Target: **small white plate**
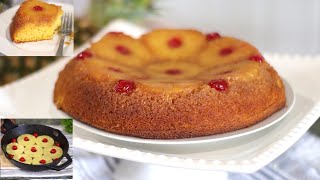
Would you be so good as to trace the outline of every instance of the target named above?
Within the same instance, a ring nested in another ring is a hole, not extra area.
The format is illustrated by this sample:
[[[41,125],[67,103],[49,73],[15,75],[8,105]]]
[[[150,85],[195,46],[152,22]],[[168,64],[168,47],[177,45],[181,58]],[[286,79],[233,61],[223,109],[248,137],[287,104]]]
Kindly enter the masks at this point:
[[[18,43],[12,42],[10,35],[10,29],[9,29],[12,19],[16,13],[16,12],[20,6],[19,5],[11,8],[0,14],[0,22],[1,26],[0,31],[0,51],[7,56],[55,56],[56,52],[58,48],[60,38],[60,34],[56,33],[52,40],[46,40],[34,42]],[[64,56],[73,56],[73,48],[74,46],[73,41],[73,37],[67,36],[65,41],[64,48]],[[61,6],[64,13],[70,13],[74,14],[74,10],[72,4],[58,3],[50,3]]]
[[[208,136],[198,137],[192,138],[176,139],[168,140],[146,139],[134,137],[115,134],[104,131],[98,129],[78,121],[74,121],[74,125],[86,130],[92,133],[95,133],[108,138],[125,141],[130,142],[140,143],[155,144],[190,144],[203,143],[219,141],[235,138],[254,133],[262,130],[269,127],[283,119],[292,109],[295,101],[294,91],[293,90],[287,81],[284,81],[286,92],[286,106],[266,119],[254,125],[247,128],[242,129],[226,133]]]

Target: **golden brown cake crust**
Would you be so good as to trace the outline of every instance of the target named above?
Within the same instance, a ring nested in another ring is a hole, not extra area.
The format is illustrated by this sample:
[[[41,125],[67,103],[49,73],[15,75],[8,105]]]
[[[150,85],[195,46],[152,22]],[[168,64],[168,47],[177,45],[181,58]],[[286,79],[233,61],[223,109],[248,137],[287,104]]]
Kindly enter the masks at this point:
[[[208,80],[199,78],[196,83],[190,86],[186,85],[181,88],[173,86],[163,87],[160,91],[157,86],[151,86],[139,80],[131,78],[135,83],[135,90],[130,94],[120,94],[114,90],[119,79],[102,74],[98,75],[100,71],[97,67],[95,74],[88,67],[97,60],[93,58],[83,61],[73,60],[68,63],[63,71],[60,72],[59,77],[56,83],[54,93],[54,101],[58,108],[64,111],[76,119],[92,126],[109,132],[123,135],[154,139],[171,139],[195,137],[210,135],[228,132],[248,127],[257,123],[263,120],[285,106],[286,101],[285,94],[285,90],[281,80],[276,71],[266,62],[258,63],[245,61],[244,66],[251,66],[255,69],[248,75],[241,75],[234,73],[217,75],[217,78],[228,80],[229,88],[227,91],[221,92],[215,90],[208,85]],[[226,66],[237,62],[228,62]]]
[[[53,32],[61,25],[55,25],[57,21],[61,23],[60,17],[61,19],[63,12],[61,6],[57,6],[52,4],[49,4],[39,0],[25,0],[21,5],[15,15],[10,26],[10,34],[11,38],[15,43],[30,42],[52,39],[53,34]],[[48,32],[52,35],[42,38],[34,39],[26,41],[22,40],[18,37],[22,35],[27,35],[30,30],[30,26],[31,28],[40,27],[46,27]],[[39,6],[44,9],[41,11],[36,11],[32,8],[36,6]]]

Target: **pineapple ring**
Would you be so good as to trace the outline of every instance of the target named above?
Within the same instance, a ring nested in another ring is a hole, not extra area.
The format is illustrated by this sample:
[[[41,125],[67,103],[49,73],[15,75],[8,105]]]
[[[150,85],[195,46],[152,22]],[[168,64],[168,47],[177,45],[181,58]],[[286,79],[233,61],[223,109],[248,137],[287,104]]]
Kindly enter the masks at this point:
[[[17,139],[17,143],[24,146],[30,145],[34,145],[36,140],[36,139],[33,135],[29,134],[24,134],[20,135]]]
[[[46,147],[50,147],[53,146],[54,142],[53,138],[49,136],[45,135],[41,135],[43,136],[38,136],[36,139],[36,145],[37,145],[44,148]]]
[[[53,147],[48,147],[44,148],[43,154],[45,155],[43,156],[50,157],[52,159],[60,158],[63,154],[63,150],[60,147],[56,146],[51,146]],[[51,152],[54,148],[55,152]]]
[[[32,164],[32,157],[29,156],[25,154],[16,154],[18,155],[14,155],[13,158],[14,160],[20,162],[21,163],[28,164]],[[23,159],[20,159],[21,158]]]
[[[37,145],[29,145],[25,147],[24,152],[28,157],[33,157],[31,158],[38,157],[42,156],[43,152],[43,148],[41,146]],[[34,151],[32,150],[33,148],[34,150]]]
[[[257,49],[247,43],[234,38],[228,37],[222,37],[220,38],[215,40],[209,43],[208,47],[203,51],[199,54],[199,56],[198,60],[201,65],[205,67],[212,67],[221,65],[235,62],[244,60],[250,56],[255,54],[259,54]]]
[[[144,43],[151,51],[157,59],[162,60],[170,60],[172,61],[189,59],[194,57],[206,44],[206,40],[204,35],[201,32],[193,30],[167,30],[159,29],[144,35],[140,38]]]
[[[6,147],[6,152],[9,154],[14,155],[18,154],[22,154],[24,150],[24,146],[17,143],[9,143]],[[15,146],[15,148],[12,147]]]
[[[133,38],[129,36],[122,34],[118,34],[110,33],[105,36],[98,42],[92,45],[91,49],[89,50],[95,52],[95,55],[102,58],[112,60],[122,64],[135,67],[139,67],[140,66],[146,62],[150,61],[151,57],[151,55],[148,50],[140,41]]]

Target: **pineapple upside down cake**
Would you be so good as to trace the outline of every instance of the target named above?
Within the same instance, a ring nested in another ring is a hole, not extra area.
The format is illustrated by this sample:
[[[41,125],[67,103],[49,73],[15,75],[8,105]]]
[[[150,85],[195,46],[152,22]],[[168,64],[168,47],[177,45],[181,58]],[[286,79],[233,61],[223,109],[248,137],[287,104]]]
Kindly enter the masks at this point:
[[[10,26],[10,33],[12,41],[18,43],[29,42],[52,39],[56,31],[61,25],[61,19],[63,12],[61,6],[58,6],[51,4],[38,0],[25,0],[21,5],[16,13]]]
[[[107,34],[100,40],[71,60],[61,72],[55,85],[54,96],[54,102],[56,106],[78,120],[94,127],[116,134],[152,139],[172,139],[196,137],[218,134],[233,131],[251,126],[263,120],[284,107],[286,102],[284,85],[277,73],[265,60],[256,48],[246,42],[230,37],[224,37],[217,33],[204,34],[196,30],[174,29],[158,29],[143,35],[137,39],[131,37],[120,32],[111,32]]]

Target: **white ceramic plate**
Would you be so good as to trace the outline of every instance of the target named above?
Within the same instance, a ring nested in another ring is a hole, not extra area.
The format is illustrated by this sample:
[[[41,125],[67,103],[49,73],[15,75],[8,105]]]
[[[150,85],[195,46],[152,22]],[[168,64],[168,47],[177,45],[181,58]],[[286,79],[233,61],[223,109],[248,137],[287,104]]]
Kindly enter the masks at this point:
[[[19,43],[15,43],[11,40],[9,27],[11,23],[12,19],[16,13],[16,12],[20,6],[15,6],[0,14],[0,22],[1,26],[0,31],[0,52],[8,56],[55,56],[59,44],[60,36],[58,33],[55,34],[52,40],[48,40],[33,42]],[[73,56],[73,40],[68,35],[65,42],[69,42],[64,44],[64,56]],[[74,14],[74,10],[72,5],[68,4],[60,3],[50,3],[62,6],[62,10],[66,13],[70,13]]]
[[[194,144],[151,144],[131,142],[113,139],[100,135],[98,131],[91,131],[87,128],[82,128],[78,126],[74,126],[74,146],[85,150],[103,155],[116,157],[129,160],[147,163],[186,168],[233,171],[238,172],[253,172],[261,168],[279,156],[296,142],[320,116],[320,85],[319,81],[320,73],[320,56],[304,56],[265,54],[265,58],[278,72],[281,76],[288,81],[295,93],[295,102],[291,111],[280,121],[269,127],[254,133],[243,136],[217,141]],[[33,118],[66,118],[67,116],[56,108],[52,100],[52,94],[58,74],[64,67],[71,58],[64,58],[41,70],[25,78],[0,88],[0,117],[20,118],[24,117]],[[134,36],[138,36],[145,31],[145,29],[124,21],[116,21],[103,28],[93,39],[94,42],[104,36],[108,31],[123,31]],[[88,42],[75,52],[79,53],[90,45]]]
[[[191,144],[211,142],[217,141],[221,141],[233,138],[235,138],[254,133],[262,130],[269,127],[283,119],[292,109],[294,104],[295,98],[293,90],[287,81],[283,81],[286,89],[286,107],[275,113],[266,119],[254,125],[247,128],[242,129],[231,132],[220,134],[193,138],[177,139],[168,140],[164,140],[146,139],[128,136],[126,136],[110,133],[103,131],[85,124],[78,121],[74,121],[74,125],[91,132],[91,133],[95,133],[105,137],[124,141],[140,143],[155,144]]]

